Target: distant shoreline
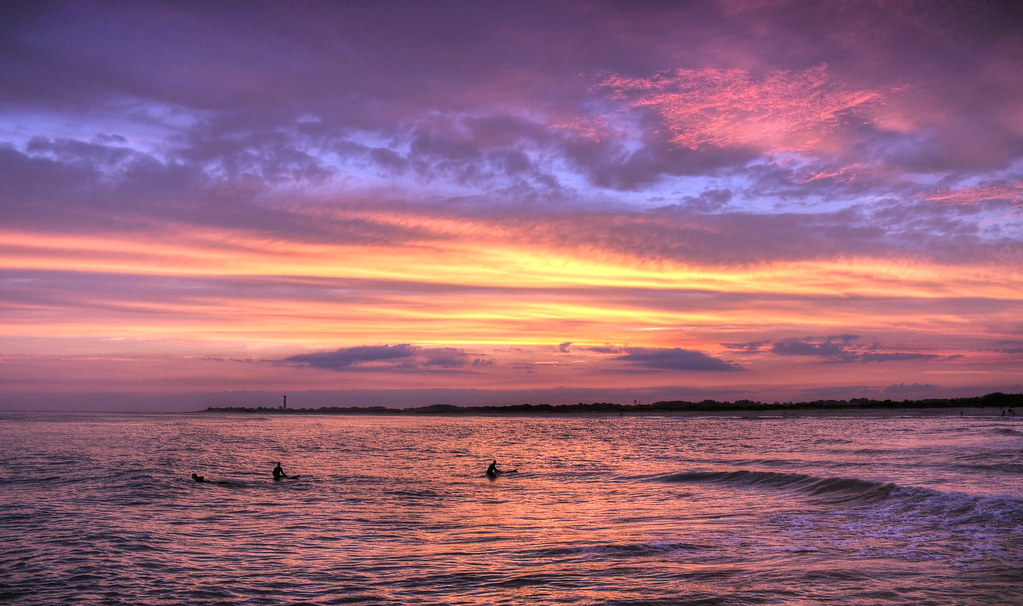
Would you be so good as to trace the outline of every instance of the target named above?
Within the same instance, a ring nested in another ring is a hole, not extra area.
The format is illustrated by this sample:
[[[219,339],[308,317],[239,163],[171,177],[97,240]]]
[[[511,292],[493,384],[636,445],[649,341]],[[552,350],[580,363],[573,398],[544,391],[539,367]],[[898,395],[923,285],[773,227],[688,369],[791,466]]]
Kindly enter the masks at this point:
[[[700,402],[666,401],[649,404],[582,403],[561,405],[531,404],[484,406],[460,406],[443,404],[408,408],[392,408],[381,406],[357,407],[284,408],[278,407],[210,407],[201,412],[227,413],[381,415],[394,416],[471,416],[494,415],[567,415],[590,414],[697,414],[704,415],[750,413],[777,416],[808,414],[889,414],[895,412],[915,412],[919,414],[951,414],[968,409],[975,415],[983,409],[994,409],[983,414],[1001,415],[1000,410],[1011,416],[1023,412],[1023,394],[992,393],[981,397],[898,401],[865,399],[839,400],[821,400],[804,402],[766,403],[747,400],[724,402],[705,400]]]

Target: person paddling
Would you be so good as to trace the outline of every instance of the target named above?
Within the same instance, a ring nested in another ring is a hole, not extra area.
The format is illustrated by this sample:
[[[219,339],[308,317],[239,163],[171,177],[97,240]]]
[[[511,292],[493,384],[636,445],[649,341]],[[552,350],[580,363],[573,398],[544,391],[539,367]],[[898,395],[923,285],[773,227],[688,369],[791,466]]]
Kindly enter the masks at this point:
[[[276,466],[273,470],[273,477],[275,481],[278,481],[282,478],[288,477],[286,473],[283,470],[280,462],[277,462]]]
[[[204,476],[200,476],[195,473],[192,473],[191,478],[196,482],[206,482],[206,480]]]

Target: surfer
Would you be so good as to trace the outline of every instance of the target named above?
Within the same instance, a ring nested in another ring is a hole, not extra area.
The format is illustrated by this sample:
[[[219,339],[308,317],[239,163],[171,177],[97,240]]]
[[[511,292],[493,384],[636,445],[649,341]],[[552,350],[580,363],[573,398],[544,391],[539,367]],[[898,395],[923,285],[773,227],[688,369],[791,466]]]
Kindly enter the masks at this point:
[[[498,469],[496,459],[494,459],[487,469],[486,474],[491,480],[496,479],[498,475],[518,472],[518,469],[506,470]]]
[[[273,477],[275,481],[288,477],[286,473],[283,470],[280,462],[277,462],[276,466],[273,470]]]
[[[191,476],[194,481],[202,483],[202,482],[206,482],[206,480],[204,476],[200,476],[195,473],[192,473]]]
[[[515,469],[511,470],[503,470],[497,468],[497,463],[496,459],[487,467],[486,475],[491,479],[495,479],[498,475],[508,473],[515,473],[519,470]]]

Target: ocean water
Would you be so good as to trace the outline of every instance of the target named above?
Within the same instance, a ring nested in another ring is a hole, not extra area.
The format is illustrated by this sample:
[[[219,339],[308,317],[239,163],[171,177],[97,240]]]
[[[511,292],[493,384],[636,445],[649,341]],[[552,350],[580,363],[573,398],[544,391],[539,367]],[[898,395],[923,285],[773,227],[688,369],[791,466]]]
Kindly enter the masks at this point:
[[[1023,604],[1023,420],[989,415],[802,416],[767,418],[676,416],[431,417],[295,416],[244,414],[129,415],[0,414],[0,450],[6,473],[0,488],[0,603],[29,604]],[[489,480],[483,472],[491,459],[519,472]],[[276,460],[296,478],[274,483],[270,474]],[[193,471],[213,481],[200,484],[189,479]]]

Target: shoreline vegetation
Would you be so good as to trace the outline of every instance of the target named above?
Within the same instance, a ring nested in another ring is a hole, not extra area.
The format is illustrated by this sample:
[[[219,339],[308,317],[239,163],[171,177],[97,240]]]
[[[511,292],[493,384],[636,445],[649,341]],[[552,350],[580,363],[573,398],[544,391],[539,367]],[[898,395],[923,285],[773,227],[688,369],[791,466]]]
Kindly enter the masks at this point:
[[[296,414],[393,415],[413,416],[418,415],[462,415],[466,416],[504,414],[534,415],[609,414],[656,414],[695,413],[699,414],[736,413],[776,414],[829,412],[833,413],[911,411],[933,411],[948,414],[956,410],[999,409],[987,414],[1015,414],[1015,408],[1023,408],[1023,394],[990,393],[984,396],[964,398],[932,399],[894,401],[859,398],[848,400],[820,400],[801,402],[770,403],[748,400],[726,401],[704,400],[699,402],[681,401],[660,401],[649,404],[585,403],[556,405],[538,404],[463,406],[444,404],[405,408],[378,406],[322,407],[316,408],[250,407],[209,407],[202,412],[228,413]]]

